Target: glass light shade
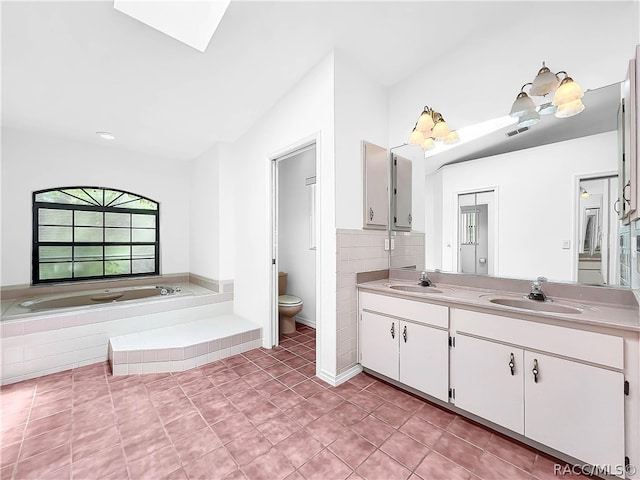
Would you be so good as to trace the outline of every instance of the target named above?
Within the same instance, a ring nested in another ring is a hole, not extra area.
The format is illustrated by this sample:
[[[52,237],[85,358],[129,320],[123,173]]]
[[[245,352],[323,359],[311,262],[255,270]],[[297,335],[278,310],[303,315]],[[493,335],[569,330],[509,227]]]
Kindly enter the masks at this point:
[[[561,83],[554,96],[553,105],[561,105],[567,103],[572,102],[579,99],[583,97],[583,93],[579,85],[570,77],[566,77]]]
[[[581,188],[581,198],[585,199],[589,199],[590,197],[590,193],[583,188]]]
[[[458,143],[459,143],[460,140],[457,131],[451,131],[443,140],[444,144],[448,145],[452,145]]]
[[[511,109],[510,116],[515,117],[521,117],[527,114],[532,111],[535,111],[536,106],[532,99],[528,96],[526,92],[521,91],[514,102]]]
[[[410,135],[408,142],[409,145],[420,145],[424,142],[425,138],[422,132],[416,128],[415,127]]]
[[[585,107],[581,100],[577,98],[577,100],[559,105],[555,115],[558,118],[567,118],[578,114],[583,111]]]
[[[442,140],[449,135],[451,131],[446,122],[443,120],[436,123],[432,130],[433,136],[436,140]]]
[[[418,120],[416,128],[421,131],[425,132],[425,136],[428,136],[427,132],[430,132],[434,125],[433,119],[430,113],[424,110]]]
[[[543,63],[543,67],[539,71],[532,84],[529,94],[535,96],[544,96],[550,93],[557,88],[560,82],[556,75],[549,70]]]
[[[543,104],[539,106],[537,110],[540,115],[546,115],[555,113],[558,107],[550,102]]]
[[[432,137],[427,137],[421,145],[421,148],[426,151],[426,150],[430,150],[434,148],[435,148],[436,145]]]
[[[520,120],[518,124],[518,128],[526,127],[534,125],[540,121],[540,117],[538,113],[534,110],[534,111],[528,113],[520,118]]]

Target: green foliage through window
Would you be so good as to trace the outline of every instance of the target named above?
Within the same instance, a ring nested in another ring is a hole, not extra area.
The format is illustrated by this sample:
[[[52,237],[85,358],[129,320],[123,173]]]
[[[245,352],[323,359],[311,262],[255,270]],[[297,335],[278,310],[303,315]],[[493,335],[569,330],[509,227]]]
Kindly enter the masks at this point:
[[[65,187],[33,192],[33,227],[32,280],[33,284],[67,281],[159,274],[159,206],[157,202],[139,195],[114,189],[95,187]]]

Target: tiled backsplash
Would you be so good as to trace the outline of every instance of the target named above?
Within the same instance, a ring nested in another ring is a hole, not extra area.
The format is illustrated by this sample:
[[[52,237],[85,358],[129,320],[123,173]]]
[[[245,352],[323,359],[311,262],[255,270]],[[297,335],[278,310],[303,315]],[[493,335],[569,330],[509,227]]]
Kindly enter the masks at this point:
[[[391,232],[391,238],[394,244],[391,253],[390,265],[397,268],[411,266],[417,266],[417,268],[424,268],[425,262],[425,234],[422,232]]]
[[[337,354],[337,373],[341,374],[354,366],[358,363],[357,354],[357,301],[356,276],[357,272],[380,270],[388,268],[388,252],[384,248],[385,241],[389,234],[385,231],[350,230],[340,229],[337,232]]]

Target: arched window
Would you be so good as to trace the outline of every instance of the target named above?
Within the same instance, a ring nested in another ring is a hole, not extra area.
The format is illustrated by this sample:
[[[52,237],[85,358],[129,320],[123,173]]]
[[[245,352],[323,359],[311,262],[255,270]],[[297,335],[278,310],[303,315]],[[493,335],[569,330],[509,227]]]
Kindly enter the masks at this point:
[[[159,275],[159,206],[157,202],[133,193],[108,188],[92,187],[65,187],[33,192],[33,223],[32,284],[151,275]]]

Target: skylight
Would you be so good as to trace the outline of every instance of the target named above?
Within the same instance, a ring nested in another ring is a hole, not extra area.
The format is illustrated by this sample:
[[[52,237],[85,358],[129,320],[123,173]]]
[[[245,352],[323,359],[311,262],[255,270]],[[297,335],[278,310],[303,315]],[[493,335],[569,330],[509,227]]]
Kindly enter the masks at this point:
[[[230,0],[159,1],[151,0],[114,0],[114,8],[123,13],[202,52],[205,51],[210,41],[229,5]]]

